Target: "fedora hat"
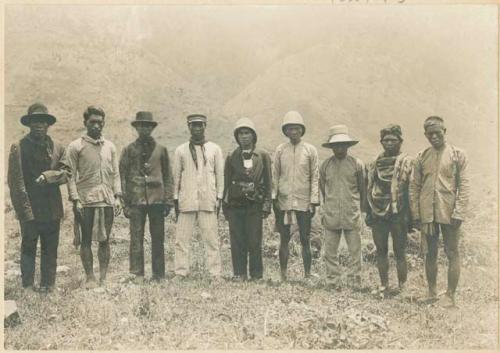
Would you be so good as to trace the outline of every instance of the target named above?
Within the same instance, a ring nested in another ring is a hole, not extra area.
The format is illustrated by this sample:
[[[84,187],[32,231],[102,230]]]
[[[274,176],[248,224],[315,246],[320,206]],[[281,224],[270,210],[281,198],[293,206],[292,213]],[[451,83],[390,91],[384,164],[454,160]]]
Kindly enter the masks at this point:
[[[52,115],[48,113],[48,110],[44,104],[40,103],[34,103],[29,107],[26,115],[22,116],[20,120],[23,125],[28,126],[31,122],[38,121],[46,121],[49,125],[53,125],[56,121],[56,118]]]
[[[352,146],[358,143],[360,141],[352,139],[349,135],[347,126],[343,125],[335,125],[330,128],[329,133],[329,137],[327,142],[322,144],[322,147],[330,148],[337,144],[346,144]]]
[[[135,127],[138,125],[145,124],[153,125],[154,126],[158,125],[158,123],[157,122],[153,120],[153,115],[151,112],[145,111],[140,111],[136,113],[136,117],[134,121],[131,122],[131,125]]]

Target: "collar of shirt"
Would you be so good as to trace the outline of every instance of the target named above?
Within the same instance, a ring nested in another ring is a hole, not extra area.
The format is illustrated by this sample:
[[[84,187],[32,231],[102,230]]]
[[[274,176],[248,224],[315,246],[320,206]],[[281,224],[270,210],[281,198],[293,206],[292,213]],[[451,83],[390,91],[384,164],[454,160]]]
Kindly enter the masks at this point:
[[[87,135],[83,135],[82,138],[84,140],[95,145],[103,145],[105,141],[103,136],[102,136],[98,139],[97,140]]]
[[[288,140],[288,145],[292,147],[298,147],[302,145],[303,145],[303,141],[302,140],[300,141],[296,144],[294,144],[289,141]]]

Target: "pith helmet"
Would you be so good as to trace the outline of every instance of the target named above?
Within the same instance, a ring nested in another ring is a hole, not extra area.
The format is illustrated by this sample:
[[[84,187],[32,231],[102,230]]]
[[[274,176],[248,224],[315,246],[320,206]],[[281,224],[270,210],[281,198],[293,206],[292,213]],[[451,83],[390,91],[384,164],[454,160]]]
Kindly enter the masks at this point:
[[[296,111],[290,111],[285,114],[285,115],[283,119],[282,127],[282,131],[286,136],[285,128],[287,125],[294,124],[301,125],[303,129],[302,136],[305,134],[305,130],[306,130],[304,122],[302,117],[300,113]]]
[[[234,130],[234,136],[238,144],[239,144],[237,137],[238,130],[242,128],[247,128],[251,130],[254,136],[254,145],[257,141],[257,136],[255,128],[253,121],[248,118],[241,118],[236,122]]]

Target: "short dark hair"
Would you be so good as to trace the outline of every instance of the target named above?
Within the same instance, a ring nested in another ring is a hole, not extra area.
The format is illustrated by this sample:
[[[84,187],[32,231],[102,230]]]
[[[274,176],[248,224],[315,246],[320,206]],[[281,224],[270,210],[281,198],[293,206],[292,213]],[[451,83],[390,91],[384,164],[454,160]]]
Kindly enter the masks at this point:
[[[92,115],[96,115],[101,116],[104,120],[105,116],[105,113],[103,109],[99,107],[95,106],[89,106],[85,111],[83,114],[84,120],[85,121],[87,121],[90,117]]]
[[[432,126],[439,126],[443,128],[445,127],[444,124],[444,119],[438,116],[430,116],[425,120],[424,125],[424,130]]]

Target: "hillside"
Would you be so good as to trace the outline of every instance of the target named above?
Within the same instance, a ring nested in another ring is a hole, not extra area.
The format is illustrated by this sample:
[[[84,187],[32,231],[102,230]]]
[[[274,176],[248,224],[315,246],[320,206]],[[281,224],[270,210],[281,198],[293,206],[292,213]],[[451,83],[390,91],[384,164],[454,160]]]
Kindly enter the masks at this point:
[[[136,137],[130,123],[138,110],[151,110],[160,124],[153,135],[171,151],[189,137],[184,116],[197,111],[209,115],[208,136],[226,151],[234,147],[232,128],[238,117],[247,116],[255,121],[259,135],[259,145],[271,151],[285,139],[280,130],[281,119],[288,110],[300,110],[307,124],[306,140],[317,146],[323,159],[332,153],[320,147],[331,125],[344,123],[361,142],[352,152],[367,162],[380,151],[378,129],[389,123],[399,123],[404,129],[404,149],[413,154],[427,146],[422,129],[423,118],[437,113],[446,119],[449,141],[466,149],[470,158],[471,204],[460,245],[463,266],[457,297],[459,307],[449,310],[421,300],[426,290],[423,261],[418,252],[418,232],[408,237],[409,298],[391,295],[382,299],[377,289],[379,282],[370,228],[362,226],[363,292],[330,290],[325,286],[320,209],[313,221],[313,280],[303,282],[299,239],[292,240],[288,283],[279,282],[279,236],[273,229],[273,215],[264,223],[263,248],[266,281],[258,283],[208,282],[203,257],[204,252],[197,233],[193,240],[192,277],[181,283],[169,280],[159,283],[132,284],[129,274],[129,221],[122,216],[116,217],[111,238],[111,261],[107,285],[86,291],[78,251],[72,246],[73,216],[66,196],[58,256],[57,290],[47,296],[22,291],[19,267],[20,231],[7,191],[5,198],[4,249],[5,300],[16,300],[22,323],[5,329],[5,349],[101,349],[415,349],[498,349],[498,100],[498,12],[493,6],[161,6],[5,5],[5,147],[28,131],[18,121],[32,102],[43,101],[58,119],[49,134],[65,145],[83,132],[82,113],[88,104],[101,105],[107,113],[105,134],[120,149]],[[232,276],[228,224],[221,215],[218,222],[224,278]],[[167,272],[173,268],[176,223],[170,215],[165,222]],[[445,290],[447,259],[440,249],[438,289]],[[149,278],[151,255],[150,236],[145,235],[146,269]],[[391,284],[396,285],[394,258],[390,250]],[[345,265],[348,253],[342,241],[339,261]]]

